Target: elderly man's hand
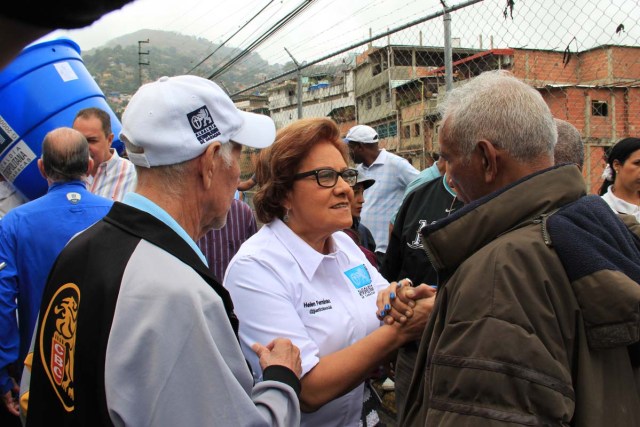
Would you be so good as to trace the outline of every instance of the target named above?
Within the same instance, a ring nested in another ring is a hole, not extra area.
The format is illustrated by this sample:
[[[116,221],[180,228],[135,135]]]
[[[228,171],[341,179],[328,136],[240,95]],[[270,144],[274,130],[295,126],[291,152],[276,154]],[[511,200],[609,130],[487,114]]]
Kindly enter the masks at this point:
[[[300,352],[299,348],[292,343],[289,339],[281,338],[276,338],[265,346],[258,343],[252,344],[252,350],[258,355],[260,365],[263,371],[269,366],[274,365],[280,365],[291,369],[299,379],[302,372]]]
[[[398,282],[391,282],[387,288],[379,292],[377,296],[377,310],[376,314],[379,320],[384,319],[386,323],[391,324],[395,321],[402,322],[406,321],[407,316],[411,315],[411,310],[415,305],[415,301],[404,296],[404,290],[411,287],[411,283],[410,279],[403,279]]]
[[[413,310],[416,305],[416,301],[425,298],[430,298],[434,296],[436,292],[434,288],[423,284],[415,288],[412,285],[411,279],[403,279],[398,282],[393,282],[385,289],[379,292],[377,298],[377,317],[381,320],[390,325],[395,322],[404,323],[413,315]]]
[[[6,408],[8,412],[16,416],[19,416],[19,406],[18,399],[14,397],[14,393],[16,396],[19,392],[19,387],[14,380],[13,383],[13,388],[7,391],[3,396],[3,403]]]
[[[432,312],[434,307],[436,295],[436,290],[432,287],[425,284],[422,284],[416,287],[407,287],[400,291],[400,295],[396,300],[404,299],[415,302],[405,319],[396,320],[390,316],[385,316],[384,322],[390,325],[395,324],[398,328],[399,333],[405,342],[416,340],[421,338],[428,319]]]

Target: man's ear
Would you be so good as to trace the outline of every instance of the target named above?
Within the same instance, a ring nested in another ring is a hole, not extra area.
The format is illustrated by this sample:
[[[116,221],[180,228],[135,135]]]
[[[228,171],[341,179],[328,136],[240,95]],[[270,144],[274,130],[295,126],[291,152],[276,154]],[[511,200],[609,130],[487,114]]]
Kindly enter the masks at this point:
[[[213,183],[213,177],[216,167],[219,167],[219,162],[214,161],[219,157],[219,151],[221,148],[221,144],[217,141],[215,141],[207,147],[205,151],[200,157],[199,168],[201,180],[205,189],[209,189]]]
[[[483,175],[486,183],[492,183],[497,179],[499,164],[499,153],[495,146],[489,140],[481,140],[476,144],[476,148],[481,159]]]
[[[40,173],[42,177],[46,180],[47,178],[44,168],[43,161],[40,157],[37,161],[37,166]]]
[[[87,175],[89,175],[93,169],[95,162],[93,158],[89,157],[88,164],[88,170],[86,172]]]

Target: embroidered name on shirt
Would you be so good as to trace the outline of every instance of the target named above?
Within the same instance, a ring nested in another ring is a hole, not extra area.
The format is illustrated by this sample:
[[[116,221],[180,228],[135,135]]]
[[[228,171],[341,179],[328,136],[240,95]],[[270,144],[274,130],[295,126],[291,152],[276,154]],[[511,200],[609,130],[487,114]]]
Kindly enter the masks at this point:
[[[315,314],[319,312],[332,309],[331,303],[330,299],[322,299],[324,300],[319,300],[307,302],[303,302],[304,308],[310,308],[309,313],[311,314]]]
[[[371,282],[371,278],[369,273],[364,264],[358,266],[344,272],[354,286],[358,292],[359,296],[363,299],[374,294],[375,294],[375,290]]]

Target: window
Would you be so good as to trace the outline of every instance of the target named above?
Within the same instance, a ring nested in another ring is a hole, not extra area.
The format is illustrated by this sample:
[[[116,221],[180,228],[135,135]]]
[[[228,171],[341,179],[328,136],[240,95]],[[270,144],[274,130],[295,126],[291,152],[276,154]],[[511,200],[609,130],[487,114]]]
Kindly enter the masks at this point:
[[[389,137],[396,136],[397,134],[397,124],[394,120],[394,122],[390,122],[388,125],[388,135]]]
[[[392,137],[397,135],[397,123],[395,122],[390,122],[388,123],[382,124],[375,127],[375,129],[379,136],[379,138],[383,138]]]
[[[372,97],[370,96],[368,96],[366,100],[366,107],[367,109],[371,109],[372,107]]]
[[[380,106],[382,102],[382,95],[380,91],[378,91],[375,95],[375,104],[376,106]]]
[[[414,126],[414,136],[416,136],[416,137],[421,135],[420,123],[415,123]]]
[[[390,91],[388,90],[384,90],[385,94],[385,103],[389,103],[390,101]]]
[[[592,101],[592,116],[608,117],[608,106],[607,102],[603,101]]]
[[[392,53],[394,53],[394,65],[397,66],[411,66],[412,64],[412,51],[410,50],[396,50]]]
[[[404,126],[403,127],[403,138],[407,139],[411,138],[411,129],[410,125],[406,125]]]

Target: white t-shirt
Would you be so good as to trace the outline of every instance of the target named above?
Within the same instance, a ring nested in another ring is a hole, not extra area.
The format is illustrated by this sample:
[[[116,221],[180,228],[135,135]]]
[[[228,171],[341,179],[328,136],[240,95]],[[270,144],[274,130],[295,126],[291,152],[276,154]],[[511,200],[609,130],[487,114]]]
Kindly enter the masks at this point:
[[[624,200],[617,197],[612,191],[613,186],[609,186],[606,193],[602,197],[613,210],[618,213],[622,213],[632,215],[640,222],[640,209],[637,205],[627,202]]]
[[[277,219],[263,227],[243,244],[228,266],[223,284],[230,292],[240,324],[239,332],[242,349],[259,381],[262,374],[257,357],[250,347],[255,342],[265,344],[278,337],[289,338],[301,351],[303,376],[317,364],[320,358],[353,344],[379,327],[380,323],[376,316],[376,297],[378,292],[389,284],[370,263],[352,239],[343,232],[336,232],[332,236],[334,250],[326,256],[316,251],[293,232],[281,220]],[[302,413],[302,426],[357,426],[361,413],[364,388],[362,384],[350,392],[326,404],[315,413]]]

